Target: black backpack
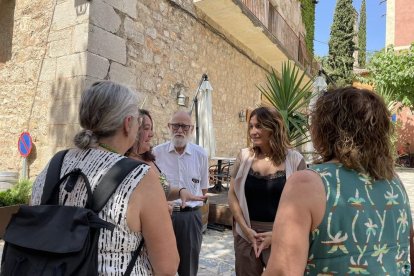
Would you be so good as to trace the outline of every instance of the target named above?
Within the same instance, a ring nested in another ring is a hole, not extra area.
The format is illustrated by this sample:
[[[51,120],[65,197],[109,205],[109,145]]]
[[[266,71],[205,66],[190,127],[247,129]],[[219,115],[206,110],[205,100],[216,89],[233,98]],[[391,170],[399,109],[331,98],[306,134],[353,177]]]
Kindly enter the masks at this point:
[[[21,206],[19,210],[12,218],[7,228],[3,238],[5,242],[1,265],[1,276],[16,275],[20,276],[29,275],[55,276],[78,275],[98,275],[98,241],[101,228],[112,231],[116,226],[101,219],[98,215],[123,179],[134,169],[142,163],[128,158],[121,159],[104,175],[92,195],[90,184],[85,174],[79,169],[74,169],[60,179],[60,173],[63,159],[68,150],[64,150],[56,154],[52,159],[48,168],[40,206]],[[86,206],[82,207],[59,205],[59,187],[68,178],[64,188],[69,192],[73,190],[79,177],[83,177],[88,195]],[[130,275],[143,245],[142,239],[130,262],[124,275]]]

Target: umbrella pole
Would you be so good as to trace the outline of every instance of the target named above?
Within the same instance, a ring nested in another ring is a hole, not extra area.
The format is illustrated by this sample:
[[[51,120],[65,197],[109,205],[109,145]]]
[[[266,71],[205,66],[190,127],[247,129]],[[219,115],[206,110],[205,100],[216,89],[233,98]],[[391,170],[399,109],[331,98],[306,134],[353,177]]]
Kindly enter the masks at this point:
[[[200,141],[199,128],[199,121],[198,116],[199,118],[198,107],[198,96],[200,92],[201,89],[206,90],[212,90],[212,88],[209,82],[208,83],[208,78],[207,74],[203,74],[198,87],[196,91],[195,95],[193,99],[191,108],[189,113],[191,116],[194,107],[195,109],[195,116],[196,136],[196,143],[198,146]],[[202,85],[204,85],[203,87],[202,89]]]
[[[194,100],[195,108],[195,119],[196,135],[196,144],[199,145],[199,130],[198,113],[198,100],[197,95]]]

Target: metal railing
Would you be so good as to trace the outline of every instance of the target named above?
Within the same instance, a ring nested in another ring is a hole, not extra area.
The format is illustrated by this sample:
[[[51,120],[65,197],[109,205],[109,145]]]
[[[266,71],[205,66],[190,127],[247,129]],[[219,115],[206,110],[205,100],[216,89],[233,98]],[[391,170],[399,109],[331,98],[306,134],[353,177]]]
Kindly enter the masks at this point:
[[[281,45],[291,58],[297,62],[313,77],[318,71],[318,64],[311,53],[307,49],[305,40],[302,34],[296,34],[295,32],[273,5],[269,4],[269,0],[237,0],[243,5],[255,16],[282,45]]]

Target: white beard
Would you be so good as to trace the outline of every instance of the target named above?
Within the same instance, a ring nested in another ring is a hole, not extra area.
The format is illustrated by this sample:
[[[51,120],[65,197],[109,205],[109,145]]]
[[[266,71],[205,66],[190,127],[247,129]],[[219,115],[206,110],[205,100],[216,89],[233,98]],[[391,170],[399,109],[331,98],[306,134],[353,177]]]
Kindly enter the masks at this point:
[[[189,139],[186,137],[178,137],[176,136],[172,138],[172,142],[174,146],[174,147],[178,148],[182,148],[186,146],[188,142]]]

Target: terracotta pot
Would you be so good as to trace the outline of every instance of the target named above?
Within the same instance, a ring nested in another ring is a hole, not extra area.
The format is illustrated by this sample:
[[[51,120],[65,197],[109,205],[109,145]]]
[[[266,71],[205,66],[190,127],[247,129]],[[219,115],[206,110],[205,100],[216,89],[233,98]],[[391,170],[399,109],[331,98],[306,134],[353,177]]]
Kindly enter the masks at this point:
[[[2,238],[5,232],[7,226],[13,214],[17,212],[19,210],[20,206],[21,205],[14,205],[10,206],[0,207],[0,238]]]

